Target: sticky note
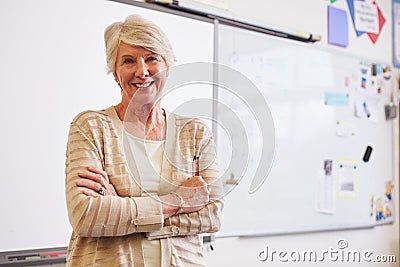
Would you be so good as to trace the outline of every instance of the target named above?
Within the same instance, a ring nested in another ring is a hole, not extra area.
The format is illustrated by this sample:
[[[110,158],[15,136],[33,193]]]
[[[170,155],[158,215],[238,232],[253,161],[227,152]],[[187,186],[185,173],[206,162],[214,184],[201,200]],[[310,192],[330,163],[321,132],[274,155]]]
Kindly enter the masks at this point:
[[[347,93],[326,92],[324,94],[324,103],[325,105],[334,106],[341,106],[341,107],[350,105],[349,104],[349,94]]]
[[[328,43],[331,44],[339,46],[346,47],[348,46],[348,23],[346,10],[340,9],[332,6],[328,6]]]

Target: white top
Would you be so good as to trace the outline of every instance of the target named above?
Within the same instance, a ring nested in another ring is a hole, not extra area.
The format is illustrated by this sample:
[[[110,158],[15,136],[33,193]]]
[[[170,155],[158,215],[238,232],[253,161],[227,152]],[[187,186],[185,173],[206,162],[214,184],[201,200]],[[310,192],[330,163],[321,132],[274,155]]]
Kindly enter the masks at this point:
[[[140,174],[141,184],[143,191],[148,194],[157,194],[159,190],[160,177],[161,169],[165,140],[160,141],[146,140],[139,138],[127,133],[128,140],[130,147],[135,159],[137,168]]]
[[[161,141],[144,140],[127,133],[128,141],[136,163],[137,168],[140,174],[142,190],[148,194],[157,194],[159,189],[161,168],[162,163],[165,140]],[[142,247],[144,255],[144,262],[146,267],[161,267],[161,245],[159,239],[151,240],[142,239]],[[127,166],[132,165],[129,162]]]

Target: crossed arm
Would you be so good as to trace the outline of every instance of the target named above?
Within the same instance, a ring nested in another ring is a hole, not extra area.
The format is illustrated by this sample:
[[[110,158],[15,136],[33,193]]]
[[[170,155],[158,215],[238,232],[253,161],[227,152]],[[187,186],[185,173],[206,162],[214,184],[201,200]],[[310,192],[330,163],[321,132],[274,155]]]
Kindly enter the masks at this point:
[[[119,196],[115,187],[102,165],[102,157],[96,142],[77,125],[72,124],[70,134],[67,151],[66,170],[66,188],[68,212],[72,227],[78,235],[96,237],[126,235],[138,232],[146,232],[149,238],[158,238],[176,235],[194,234],[217,231],[220,226],[220,220],[223,203],[218,199],[220,186],[200,176],[191,177],[184,181],[175,193],[159,196],[125,197]],[[106,190],[104,195],[100,195],[99,191],[102,186]]]

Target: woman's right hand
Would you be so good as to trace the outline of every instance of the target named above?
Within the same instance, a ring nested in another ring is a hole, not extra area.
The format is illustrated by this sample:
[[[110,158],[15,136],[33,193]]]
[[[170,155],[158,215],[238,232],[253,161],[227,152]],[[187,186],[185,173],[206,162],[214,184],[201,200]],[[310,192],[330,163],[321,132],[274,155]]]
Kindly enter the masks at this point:
[[[179,213],[188,213],[197,211],[201,209],[209,203],[209,192],[207,184],[201,176],[193,176],[183,181],[179,188],[174,192],[181,197],[183,201],[181,209]]]
[[[189,178],[185,180],[175,192],[163,196],[159,196],[162,203],[163,214],[165,219],[173,215],[180,213],[189,213],[197,211],[201,209],[209,203],[209,192],[207,184],[201,176],[195,176]]]

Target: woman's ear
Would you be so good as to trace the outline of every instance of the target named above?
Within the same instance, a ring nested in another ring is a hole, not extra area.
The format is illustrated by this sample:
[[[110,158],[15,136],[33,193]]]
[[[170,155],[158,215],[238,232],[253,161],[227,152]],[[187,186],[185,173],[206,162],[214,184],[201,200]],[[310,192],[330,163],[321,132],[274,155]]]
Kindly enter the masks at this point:
[[[119,81],[117,76],[115,72],[113,72],[114,80],[118,83],[116,84],[120,85],[120,81]]]
[[[115,72],[113,73],[114,79],[117,83],[121,90],[121,95],[123,91],[123,89],[117,76]]]

